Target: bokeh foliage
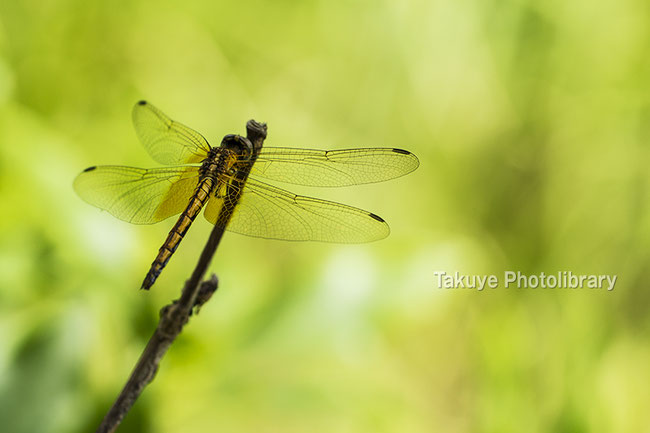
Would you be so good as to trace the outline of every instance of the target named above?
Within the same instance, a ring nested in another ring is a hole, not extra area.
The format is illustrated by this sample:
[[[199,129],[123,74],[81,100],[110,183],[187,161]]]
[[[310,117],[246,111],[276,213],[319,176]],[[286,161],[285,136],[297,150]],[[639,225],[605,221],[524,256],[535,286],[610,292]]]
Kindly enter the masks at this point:
[[[649,369],[650,179],[646,166],[650,160],[650,4],[645,0],[548,2],[521,1],[341,1],[263,2],[155,1],[3,0],[0,5],[0,426],[7,432],[92,432],[118,392],[154,326],[159,308],[177,295],[210,230],[199,218],[150,294],[136,290],[172,222],[133,227],[86,205],[71,190],[72,179],[83,167],[96,164],[154,165],[138,144],[128,116],[133,102],[145,98],[217,143],[225,133],[242,133],[247,118],[269,122],[268,145],[325,148],[384,146],[408,148],[420,157],[422,167],[410,176],[384,184],[325,191],[294,189],[366,208],[387,218],[394,232],[385,242],[355,246],[284,243],[227,235],[212,266],[222,282],[219,293],[190,324],[164,361],[160,372],[119,431],[444,432],[638,432],[647,427]],[[618,274],[615,291],[495,290],[481,292],[437,289],[433,271],[502,275],[504,271]]]

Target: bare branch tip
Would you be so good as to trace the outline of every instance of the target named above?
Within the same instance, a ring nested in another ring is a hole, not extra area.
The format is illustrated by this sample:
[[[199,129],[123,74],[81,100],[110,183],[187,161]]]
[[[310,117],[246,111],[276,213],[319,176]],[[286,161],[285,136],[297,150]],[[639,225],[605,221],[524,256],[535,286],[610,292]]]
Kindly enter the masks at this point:
[[[195,313],[198,314],[201,308],[212,296],[216,292],[218,288],[218,277],[213,273],[209,279],[203,281],[200,286],[194,303]]]

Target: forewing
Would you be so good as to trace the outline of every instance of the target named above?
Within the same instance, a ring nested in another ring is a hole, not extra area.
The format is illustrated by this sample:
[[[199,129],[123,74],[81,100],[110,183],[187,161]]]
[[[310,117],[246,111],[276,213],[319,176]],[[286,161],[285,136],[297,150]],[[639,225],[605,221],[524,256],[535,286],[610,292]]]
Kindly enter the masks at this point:
[[[252,169],[251,174],[267,179],[289,183],[309,186],[332,187],[356,185],[383,181],[399,177],[409,173],[416,169],[419,164],[417,157],[410,152],[401,149],[387,148],[365,148],[327,151],[310,149],[280,148],[269,147],[262,149]]]
[[[169,167],[150,169],[146,169],[122,166],[99,166],[88,168],[77,176],[74,182],[74,189],[81,198],[90,204],[106,211],[119,219],[136,224],[150,224],[158,222],[183,211],[187,205],[198,184],[199,177],[198,166]]]
[[[333,202],[310,197],[295,195],[282,189],[248,178],[239,202],[226,229],[233,232],[256,237],[295,241],[317,241],[339,243],[361,243],[381,239],[389,235],[389,228],[386,222],[378,216],[364,210]],[[224,200],[217,198],[211,198],[206,207],[205,218],[215,225]]]
[[[145,148],[152,158],[161,164],[170,165],[194,163],[200,162],[206,157],[210,147],[206,139],[199,133],[171,119],[158,109],[146,101],[139,101],[134,107],[132,115],[136,133]]]

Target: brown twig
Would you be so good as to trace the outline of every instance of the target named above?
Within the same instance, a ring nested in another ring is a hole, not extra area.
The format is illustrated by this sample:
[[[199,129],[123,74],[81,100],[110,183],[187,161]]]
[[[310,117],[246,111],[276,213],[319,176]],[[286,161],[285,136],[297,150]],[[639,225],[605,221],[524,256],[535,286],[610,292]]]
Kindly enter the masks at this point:
[[[234,182],[232,193],[227,196],[225,200],[230,202],[230,206],[224,205],[220,215],[201,254],[198,262],[191,276],[186,282],[182,290],[180,298],[161,309],[159,324],[146,346],[123,389],[97,429],[97,433],[105,433],[114,432],[144,389],[154,378],[162,358],[188,321],[195,307],[197,311],[211,296],[218,288],[218,281],[215,275],[199,284],[205,273],[219,244],[236,203],[239,199],[252,164],[251,162],[246,169],[240,171],[240,175]],[[247,137],[253,146],[252,163],[262,147],[266,134],[266,125],[251,120],[247,122]]]

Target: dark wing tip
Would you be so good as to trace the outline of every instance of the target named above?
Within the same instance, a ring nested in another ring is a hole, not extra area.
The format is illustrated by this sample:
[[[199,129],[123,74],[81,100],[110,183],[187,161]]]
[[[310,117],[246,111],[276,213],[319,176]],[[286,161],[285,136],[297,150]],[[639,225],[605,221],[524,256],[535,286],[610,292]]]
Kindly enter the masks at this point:
[[[420,161],[416,155],[415,157],[415,153],[402,149],[393,149],[393,152],[398,153],[401,155],[405,155],[411,160],[411,164],[409,165],[408,170],[403,173],[404,174],[410,173],[420,166]]]
[[[419,160],[415,154],[409,151],[403,149],[393,148],[392,151],[399,154],[409,156],[413,163],[412,166],[407,173],[415,170],[419,165],[420,164]]]
[[[141,100],[137,102],[137,105],[145,105],[148,103],[144,100]]]
[[[369,213],[369,216],[374,219],[382,223],[385,223],[385,220],[379,216],[373,213]]]
[[[85,172],[89,172],[94,170],[98,167],[96,166],[92,166],[87,168],[86,169],[82,171]]]

